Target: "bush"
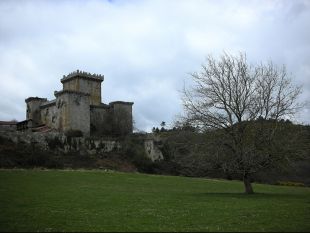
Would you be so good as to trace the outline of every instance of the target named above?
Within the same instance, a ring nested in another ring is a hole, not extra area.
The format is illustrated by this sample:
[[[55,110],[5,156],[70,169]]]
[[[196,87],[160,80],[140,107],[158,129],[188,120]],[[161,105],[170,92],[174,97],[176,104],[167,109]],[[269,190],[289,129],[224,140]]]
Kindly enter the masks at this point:
[[[172,161],[162,160],[159,161],[155,161],[153,167],[153,171],[155,174],[168,175],[180,175],[180,169],[181,171],[180,165]]]
[[[73,137],[83,137],[83,132],[80,130],[76,130],[70,129],[71,130],[67,130],[65,133],[65,134],[68,138]]]
[[[53,150],[55,150],[57,148],[62,148],[63,150],[64,146],[63,144],[57,136],[53,138],[46,138],[46,142],[47,142],[49,148]]]
[[[143,140],[140,139],[135,137],[129,136],[125,139],[123,147],[123,152],[127,159],[135,165],[139,172],[152,173],[153,173],[154,169],[154,164],[151,159],[147,157],[145,153],[144,144]]]
[[[286,181],[281,181],[277,182],[277,185],[288,186],[303,187],[305,187],[305,184],[303,183],[298,182]]]
[[[35,167],[54,168],[63,168],[62,160],[61,162],[57,157],[50,153],[43,151],[37,151],[34,153],[30,153],[27,157],[25,161],[25,166],[28,167],[32,168]]]
[[[32,145],[26,144],[22,142],[16,143],[16,144],[8,140],[2,144],[0,144],[0,167],[5,168],[12,168],[16,167],[21,168],[32,168],[36,167],[57,168],[63,168],[61,160],[52,153],[46,152],[48,151],[43,151],[39,148],[37,148]]]
[[[11,139],[4,137],[0,135],[0,145],[11,144],[13,143]]]

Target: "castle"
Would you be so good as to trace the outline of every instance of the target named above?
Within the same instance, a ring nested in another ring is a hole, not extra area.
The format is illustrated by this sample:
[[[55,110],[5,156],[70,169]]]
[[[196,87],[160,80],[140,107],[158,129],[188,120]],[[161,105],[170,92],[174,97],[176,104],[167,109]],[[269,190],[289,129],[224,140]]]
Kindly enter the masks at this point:
[[[61,132],[74,131],[78,130],[82,132],[84,136],[122,135],[130,134],[133,130],[132,115],[132,108],[133,102],[116,101],[108,104],[101,103],[101,84],[104,80],[104,76],[85,72],[77,70],[67,75],[64,75],[60,82],[63,84],[63,90],[54,92],[56,99],[49,101],[45,98],[34,97],[30,97],[25,100],[27,106],[26,121],[16,126],[21,128],[27,124],[26,128],[31,128],[46,127],[57,130]]]

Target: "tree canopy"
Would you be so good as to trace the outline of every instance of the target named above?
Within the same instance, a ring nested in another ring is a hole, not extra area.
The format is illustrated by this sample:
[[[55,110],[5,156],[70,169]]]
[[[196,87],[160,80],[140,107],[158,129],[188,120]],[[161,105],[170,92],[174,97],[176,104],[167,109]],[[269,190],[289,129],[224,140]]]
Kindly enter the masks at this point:
[[[191,74],[193,86],[183,88],[183,104],[185,111],[185,120],[193,125],[197,126],[202,130],[212,130],[216,129],[222,140],[218,155],[214,156],[214,160],[224,169],[231,172],[242,174],[245,186],[246,193],[253,193],[251,182],[251,174],[274,165],[282,160],[287,160],[287,154],[284,150],[279,150],[278,139],[283,129],[278,123],[282,119],[290,119],[303,106],[298,101],[298,97],[301,93],[301,87],[294,85],[291,78],[288,74],[284,65],[280,68],[271,62],[254,65],[249,64],[247,60],[246,55],[241,53],[236,56],[225,53],[218,60],[211,56],[206,57],[206,62],[202,66],[200,72],[196,72]]]

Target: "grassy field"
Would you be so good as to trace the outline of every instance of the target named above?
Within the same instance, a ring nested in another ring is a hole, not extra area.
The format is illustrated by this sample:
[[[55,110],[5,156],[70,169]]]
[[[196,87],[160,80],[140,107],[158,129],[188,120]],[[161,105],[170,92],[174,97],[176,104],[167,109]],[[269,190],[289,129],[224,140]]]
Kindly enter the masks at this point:
[[[166,176],[160,176],[94,171],[51,171],[29,170],[0,170],[0,231],[7,231],[282,231],[310,231],[310,188],[289,187],[255,184],[254,188],[257,193],[253,195],[244,195],[242,182]]]

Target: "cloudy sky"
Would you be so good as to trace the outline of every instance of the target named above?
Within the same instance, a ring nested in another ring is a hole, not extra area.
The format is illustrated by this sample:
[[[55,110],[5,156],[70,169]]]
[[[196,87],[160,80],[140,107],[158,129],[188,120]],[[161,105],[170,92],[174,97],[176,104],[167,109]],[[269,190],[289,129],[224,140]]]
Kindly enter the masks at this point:
[[[198,71],[207,54],[218,56],[225,51],[230,53],[245,52],[251,64],[270,60],[279,65],[285,64],[293,76],[293,82],[303,86],[302,102],[310,99],[310,1],[289,0],[283,1],[260,0],[256,1],[230,0],[226,1],[204,0],[144,0],[114,0],[66,1],[54,0],[48,1],[40,0],[0,0],[0,120],[25,120],[25,104],[24,99],[30,96],[36,96],[54,99],[53,92],[62,88],[60,81],[63,75],[78,69],[105,75],[102,91],[103,102],[107,103],[115,100],[134,101],[134,118],[138,129],[147,131],[165,121],[169,125],[182,110],[179,93],[188,77],[188,73]],[[301,123],[310,123],[310,109],[309,103],[295,119]]]

